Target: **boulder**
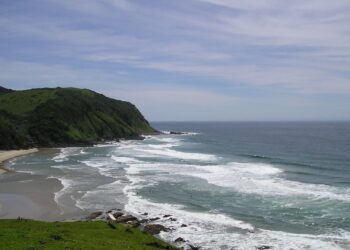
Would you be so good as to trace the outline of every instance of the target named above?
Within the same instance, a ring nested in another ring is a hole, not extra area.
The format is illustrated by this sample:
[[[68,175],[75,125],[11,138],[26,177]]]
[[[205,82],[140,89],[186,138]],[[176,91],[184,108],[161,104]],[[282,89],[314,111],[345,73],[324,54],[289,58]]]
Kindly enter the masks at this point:
[[[201,248],[196,246],[190,245],[189,245],[190,249],[193,250],[198,250]]]
[[[264,245],[257,247],[258,250],[262,250],[271,249],[272,247],[271,246]]]
[[[137,220],[137,218],[131,215],[124,215],[119,217],[118,217],[116,221],[116,223],[128,223],[126,222]]]
[[[181,227],[187,227],[187,225],[186,224],[182,224]]]
[[[165,231],[166,232],[170,230],[162,225],[158,224],[149,224],[144,227],[144,231],[148,233],[153,235],[158,234],[162,231]]]
[[[140,226],[140,221],[136,220],[131,220],[133,221],[128,221],[126,224],[131,226],[135,228]]]
[[[185,241],[182,237],[178,237],[177,240],[176,238],[174,242],[177,243],[181,242],[185,242]]]
[[[172,216],[169,214],[165,215],[162,217],[166,218]]]
[[[85,218],[88,220],[93,220],[102,215],[104,213],[101,211],[97,211],[92,213]]]
[[[151,218],[148,220],[152,221],[155,221],[161,219],[158,217],[154,217],[156,218]]]
[[[147,219],[143,219],[139,221],[142,225],[143,224],[149,222],[149,220]]]
[[[177,219],[175,218],[170,218],[170,221],[177,221]]]
[[[116,218],[120,218],[119,217],[123,216],[123,213],[121,212],[117,212],[112,215]]]

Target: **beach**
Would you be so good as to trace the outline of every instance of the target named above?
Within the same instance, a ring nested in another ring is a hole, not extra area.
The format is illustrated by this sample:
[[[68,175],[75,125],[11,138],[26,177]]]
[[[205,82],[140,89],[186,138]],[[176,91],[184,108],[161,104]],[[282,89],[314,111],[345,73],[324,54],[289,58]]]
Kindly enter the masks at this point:
[[[60,211],[54,199],[54,194],[59,191],[63,187],[57,179],[49,179],[45,176],[39,175],[34,175],[28,172],[15,171],[7,166],[7,161],[22,156],[30,154],[37,153],[39,150],[35,148],[34,149],[2,151],[0,153],[0,167],[1,165],[0,173],[0,218],[13,218],[22,217],[43,220],[54,220],[60,215]]]
[[[37,148],[34,148],[30,149],[16,150],[0,151],[0,174],[5,173],[3,172],[8,172],[9,170],[3,166],[6,161],[11,159],[17,157],[33,153],[38,152],[38,150]]]

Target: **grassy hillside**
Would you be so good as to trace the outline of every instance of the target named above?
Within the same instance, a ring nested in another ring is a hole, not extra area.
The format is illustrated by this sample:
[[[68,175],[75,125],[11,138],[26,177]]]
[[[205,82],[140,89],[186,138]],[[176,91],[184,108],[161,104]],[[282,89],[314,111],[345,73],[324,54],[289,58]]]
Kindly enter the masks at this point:
[[[87,89],[65,88],[57,88],[53,89],[45,88],[10,92],[4,90],[0,96],[0,149],[9,149],[38,146],[41,147],[47,147],[73,145],[86,145],[96,141],[117,139],[122,138],[134,138],[142,134],[154,133],[156,131],[149,124],[135,106],[131,103],[112,99]]]
[[[0,249],[5,250],[10,250],[21,249],[26,250],[53,249],[82,249],[86,250],[91,249],[106,249],[110,250],[117,249],[123,250],[128,249],[175,249],[156,238],[137,229],[128,228],[122,225],[115,225],[115,228],[111,228],[107,223],[99,221],[91,222],[41,222],[29,220],[0,220]]]

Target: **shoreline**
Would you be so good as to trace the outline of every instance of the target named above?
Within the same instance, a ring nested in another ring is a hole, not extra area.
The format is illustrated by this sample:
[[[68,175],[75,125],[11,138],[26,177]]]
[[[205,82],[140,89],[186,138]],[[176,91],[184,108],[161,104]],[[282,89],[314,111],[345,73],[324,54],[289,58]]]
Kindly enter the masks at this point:
[[[0,174],[8,172],[13,172],[4,166],[5,162],[11,159],[21,156],[34,153],[40,151],[36,148],[31,148],[33,149],[14,150],[10,150],[0,151]]]

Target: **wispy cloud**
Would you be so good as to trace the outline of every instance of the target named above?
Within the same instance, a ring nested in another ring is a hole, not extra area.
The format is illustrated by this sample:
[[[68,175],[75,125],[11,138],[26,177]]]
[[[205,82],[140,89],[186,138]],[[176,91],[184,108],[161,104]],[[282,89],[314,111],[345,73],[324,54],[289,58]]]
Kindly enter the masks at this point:
[[[257,88],[273,89],[295,95],[350,95],[350,74],[348,68],[350,60],[350,3],[346,0],[312,0],[308,1],[250,0],[245,1],[231,0],[158,1],[152,2],[117,0],[84,1],[52,0],[33,0],[31,4],[20,2],[2,3],[3,11],[0,20],[1,41],[0,48],[4,51],[0,58],[4,67],[0,79],[4,82],[16,82],[34,79],[38,82],[46,82],[75,83],[81,81],[92,86],[94,82],[106,81],[105,86],[118,86],[118,81],[129,82],[130,89],[143,81],[148,82],[154,81],[160,86],[172,87],[172,96],[181,91],[182,98],[189,99],[183,93],[187,92],[196,97],[195,91],[190,91],[188,87],[199,92],[204,99],[204,93],[210,93],[214,96],[229,89],[243,88],[247,92],[255,92]],[[23,72],[20,76],[15,72]],[[168,76],[167,82],[162,80]],[[162,91],[170,96],[170,92]]]

